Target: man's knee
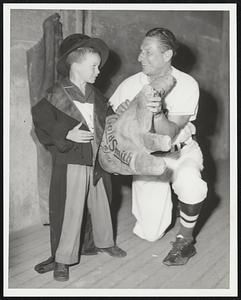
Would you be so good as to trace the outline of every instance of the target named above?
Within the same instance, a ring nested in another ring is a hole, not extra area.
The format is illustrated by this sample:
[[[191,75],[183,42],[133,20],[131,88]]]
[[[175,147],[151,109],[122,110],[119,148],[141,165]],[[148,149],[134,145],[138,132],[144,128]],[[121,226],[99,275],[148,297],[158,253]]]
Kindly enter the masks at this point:
[[[183,167],[176,172],[174,181],[173,182],[173,188],[179,199],[181,201],[188,204],[195,204],[201,202],[206,198],[207,192],[208,191],[207,184],[201,177],[200,171],[196,168],[192,166],[185,166],[187,167]]]
[[[145,228],[147,227],[142,225],[144,224],[139,224],[137,221],[133,229],[133,233],[134,233],[141,238],[150,242],[154,242],[161,238],[164,235],[165,231],[165,229],[169,226],[167,226],[163,228],[158,230],[155,228]]]

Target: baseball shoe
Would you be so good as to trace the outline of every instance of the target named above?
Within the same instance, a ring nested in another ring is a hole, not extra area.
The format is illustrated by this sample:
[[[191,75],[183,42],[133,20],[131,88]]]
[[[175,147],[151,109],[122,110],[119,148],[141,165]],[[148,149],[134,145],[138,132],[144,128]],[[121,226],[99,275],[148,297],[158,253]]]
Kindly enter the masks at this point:
[[[171,250],[165,258],[164,257],[163,264],[164,264],[168,266],[174,266],[183,265],[187,263],[190,258],[196,254],[196,250],[194,246],[192,241],[189,241],[184,238],[180,237],[177,237],[175,242],[171,242],[172,246]]]

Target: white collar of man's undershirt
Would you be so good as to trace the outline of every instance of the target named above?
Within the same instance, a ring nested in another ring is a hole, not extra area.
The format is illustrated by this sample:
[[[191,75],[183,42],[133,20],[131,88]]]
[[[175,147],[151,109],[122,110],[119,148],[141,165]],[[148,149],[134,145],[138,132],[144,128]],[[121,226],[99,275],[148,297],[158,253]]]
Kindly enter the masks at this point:
[[[149,84],[150,82],[150,77],[145,74],[142,72],[141,72],[140,76],[141,74],[140,79],[141,83],[145,85],[145,84]],[[175,67],[171,66],[171,73],[172,75],[175,70]]]

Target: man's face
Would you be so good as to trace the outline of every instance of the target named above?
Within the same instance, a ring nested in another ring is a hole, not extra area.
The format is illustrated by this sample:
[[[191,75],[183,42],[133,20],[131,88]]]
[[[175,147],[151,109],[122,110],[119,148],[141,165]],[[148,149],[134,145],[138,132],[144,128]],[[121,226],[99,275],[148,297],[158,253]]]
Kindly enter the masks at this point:
[[[147,75],[149,76],[153,75],[157,75],[162,72],[163,67],[165,66],[167,62],[164,55],[165,51],[161,47],[159,40],[155,37],[145,37],[140,47],[141,51],[138,57],[138,61],[141,63],[143,72]]]
[[[97,77],[100,72],[99,70],[99,66],[101,61],[99,54],[95,53],[86,53],[80,60],[79,62],[76,62],[77,68],[76,68],[80,77],[84,82],[93,83],[94,83]]]

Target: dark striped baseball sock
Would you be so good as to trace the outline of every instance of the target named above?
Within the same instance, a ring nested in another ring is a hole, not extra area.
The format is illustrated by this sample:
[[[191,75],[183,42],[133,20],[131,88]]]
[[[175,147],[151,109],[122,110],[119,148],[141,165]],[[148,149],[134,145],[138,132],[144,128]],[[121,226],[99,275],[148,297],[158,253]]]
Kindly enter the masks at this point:
[[[184,237],[186,240],[191,241],[193,240],[193,231],[200,213],[201,207],[202,209],[203,202],[198,203],[193,205],[184,203],[180,201],[180,228],[177,237]]]

